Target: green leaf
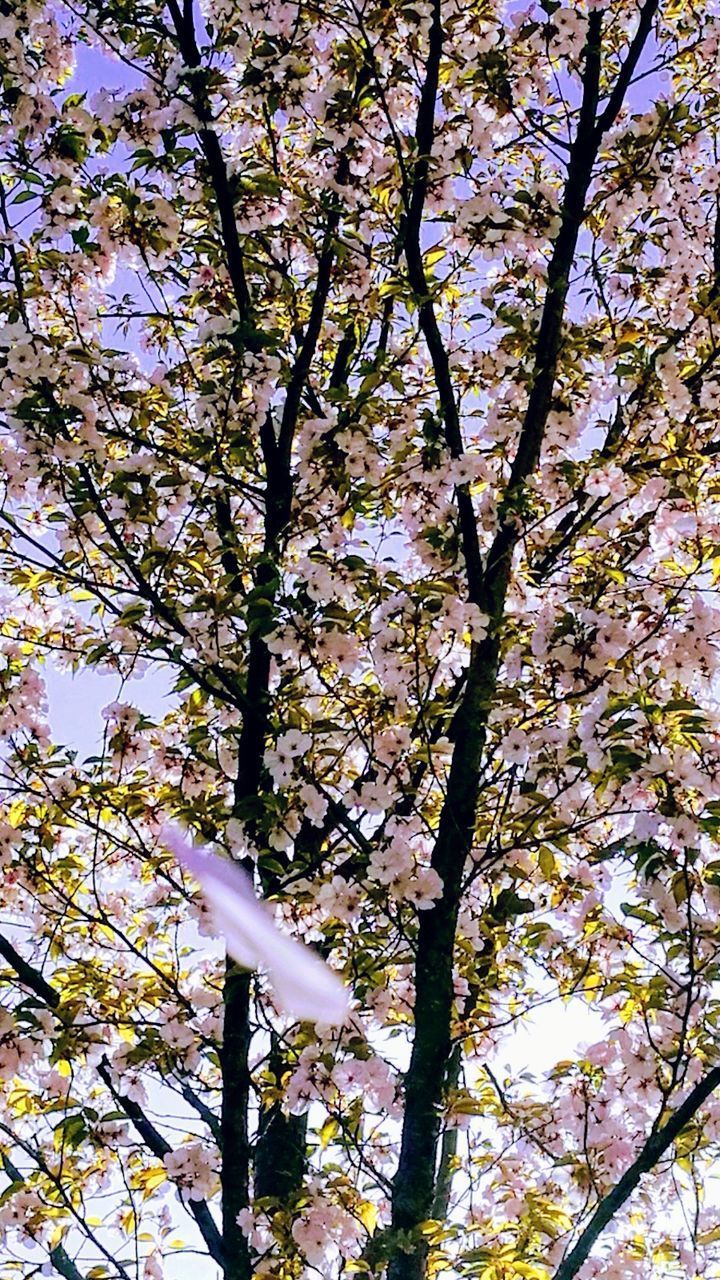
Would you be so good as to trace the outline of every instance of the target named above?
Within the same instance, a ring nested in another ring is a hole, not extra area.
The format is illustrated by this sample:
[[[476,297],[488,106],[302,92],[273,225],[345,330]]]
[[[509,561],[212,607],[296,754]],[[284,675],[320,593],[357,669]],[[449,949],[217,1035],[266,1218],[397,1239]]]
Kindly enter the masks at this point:
[[[553,877],[556,871],[556,862],[553,852],[546,846],[541,848],[538,859],[540,868],[545,876],[549,879]]]
[[[636,904],[626,903],[621,903],[621,909],[624,915],[630,917],[638,919],[643,922],[652,924],[657,922],[657,915],[649,909]]]
[[[535,906],[534,902],[517,894],[514,889],[506,888],[499,893],[493,908],[493,915],[499,920],[503,921],[512,919],[519,915],[528,913],[534,910]]]

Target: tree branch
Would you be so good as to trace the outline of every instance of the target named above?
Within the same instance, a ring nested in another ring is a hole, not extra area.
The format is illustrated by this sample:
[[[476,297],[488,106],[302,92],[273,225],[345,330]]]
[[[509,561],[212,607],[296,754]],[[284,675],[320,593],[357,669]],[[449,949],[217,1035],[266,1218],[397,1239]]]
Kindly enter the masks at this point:
[[[58,1173],[54,1172],[47,1164],[40,1149],[33,1146],[0,1120],[0,1130],[27,1155],[32,1159],[38,1168],[53,1185],[61,1196],[66,1209],[86,1236],[107,1261],[114,1266],[121,1280],[132,1280],[122,1262],[108,1250],[94,1233],[90,1225],[67,1192]]]
[[[534,377],[505,494],[499,511],[499,525],[479,584],[473,581],[468,564],[469,593],[490,617],[489,635],[472,650],[465,691],[453,723],[455,746],[431,863],[444,885],[441,898],[419,917],[415,982],[415,1033],[410,1064],[405,1083],[405,1110],[400,1157],[394,1185],[391,1225],[402,1247],[396,1247],[388,1268],[388,1280],[422,1280],[426,1269],[427,1243],[417,1229],[432,1211],[440,1111],[451,1044],[450,1034],[453,1000],[453,956],[464,869],[472,844],[478,799],[480,767],[489,713],[495,692],[500,652],[500,636],[514,553],[520,534],[519,516],[525,483],[537,466],[550,410],[560,351],[569,280],[600,138],[596,122],[600,82],[602,13],[593,9],[588,18],[582,98],[561,205],[561,224],[548,265],[546,292],[535,349]],[[426,148],[432,137],[432,124],[424,117],[434,113],[441,49],[440,0],[435,0],[426,83],[421,98],[418,137]],[[427,158],[419,160],[421,185],[427,180]],[[411,201],[408,218],[412,229],[418,203]]]
[[[408,270],[408,278],[418,309],[418,321],[430,354],[445,432],[446,444],[453,458],[460,457],[464,450],[459,413],[449,360],[438,322],[423,263],[421,240],[421,229],[429,178],[429,169],[435,130],[434,124],[439,82],[439,71],[444,40],[440,0],[434,0],[425,78],[419,105],[415,136],[417,154],[409,203],[401,236]],[[483,572],[476,519],[468,486],[462,485],[455,488],[462,547],[466,568],[469,600],[480,605]]]
[[[85,1280],[85,1278],[67,1253],[62,1245],[58,1245],[51,1250],[49,1256],[51,1263],[62,1277],[66,1280]]]
[[[251,300],[245,273],[243,255],[235,219],[234,202],[226,165],[220,142],[214,128],[202,80],[203,69],[194,31],[192,6],[185,3],[183,13],[176,0],[167,0],[175,29],[182,58],[190,74],[188,78],[194,109],[200,123],[199,140],[206,161],[220,221],[229,274],[240,319],[246,329],[245,342],[251,350],[254,344],[251,331]]]
[[[180,1090],[183,1097],[204,1121],[208,1126],[220,1150],[222,1146],[222,1138],[219,1120],[216,1114],[210,1109],[187,1083],[183,1081],[180,1085]]]
[[[103,1059],[97,1069],[100,1076],[119,1108],[123,1110],[131,1121],[152,1154],[160,1161],[164,1161],[164,1157],[174,1150],[145,1114],[139,1104],[119,1092],[114,1085],[107,1060]],[[220,1265],[224,1265],[224,1253],[222,1239],[214,1220],[205,1201],[190,1200],[185,1203],[185,1207],[195,1220],[198,1228],[212,1258]]]
[[[61,1244],[56,1246],[49,1251],[49,1260],[64,1280],[85,1280],[82,1274],[67,1253]],[[4,1171],[13,1183],[21,1183],[25,1181],[22,1174],[7,1155],[3,1153],[1,1158]]]
[[[53,1009],[57,1009],[60,1002],[60,995],[43,976],[41,972],[24,960],[11,943],[4,936],[0,934],[0,953],[15,972],[22,983],[36,994],[43,1002]]]
[[[706,1100],[720,1085],[720,1067],[715,1067],[695,1086],[687,1098],[675,1111],[665,1125],[652,1131],[638,1156],[619,1181],[598,1204],[588,1224],[581,1234],[576,1244],[555,1272],[553,1280],[572,1280],[588,1258],[593,1246],[602,1232],[616,1214],[624,1205],[638,1185],[643,1175],[653,1170],[661,1158],[693,1118]]]
[[[603,135],[613,126],[622,107],[624,98],[645,47],[652,25],[654,17],[659,7],[659,0],[647,0],[641,12],[639,23],[625,59],[611,92],[607,103],[598,118],[595,129],[595,146],[599,145]]]
[[[103,1059],[97,1069],[99,1075],[119,1107],[131,1121],[152,1154],[162,1161],[173,1149],[144,1113],[138,1104],[120,1093],[113,1084],[107,1059]],[[47,1005],[57,1012],[61,1000],[60,993],[50,984],[36,968],[25,961],[6,938],[0,934],[0,954],[14,970],[21,982],[31,990]],[[194,1218],[211,1255],[221,1266],[223,1262],[222,1239],[205,1201],[189,1201],[186,1207]]]

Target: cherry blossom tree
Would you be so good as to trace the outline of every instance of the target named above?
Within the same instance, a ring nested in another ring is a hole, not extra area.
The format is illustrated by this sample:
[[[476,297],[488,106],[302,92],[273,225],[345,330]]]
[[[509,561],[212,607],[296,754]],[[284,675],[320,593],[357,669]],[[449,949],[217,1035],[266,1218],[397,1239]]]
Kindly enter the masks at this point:
[[[0,1121],[2,1276],[129,1280],[477,1277],[481,1280],[656,1280],[717,1275],[720,1264],[720,931],[720,551],[720,88],[719,0],[370,0],[0,0],[0,594],[1,863]],[[293,1021],[268,974],[225,956],[210,901],[162,836],[169,823],[243,867],[283,932],[313,947],[348,988],[345,1023]],[[116,674],[98,753],[84,759],[49,722],[45,682],[49,669]],[[519,1033],[582,1008],[597,1031],[551,1065],[504,1066]],[[173,689],[165,716],[144,711],[142,677]]]

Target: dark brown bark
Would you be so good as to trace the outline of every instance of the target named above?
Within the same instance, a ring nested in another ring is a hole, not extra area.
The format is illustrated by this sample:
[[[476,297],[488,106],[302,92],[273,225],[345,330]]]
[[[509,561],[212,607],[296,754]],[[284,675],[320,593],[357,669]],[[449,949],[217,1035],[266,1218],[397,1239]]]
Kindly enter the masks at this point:
[[[443,882],[443,895],[431,910],[423,911],[419,920],[415,982],[415,1034],[411,1060],[405,1083],[405,1110],[400,1157],[394,1184],[392,1230],[404,1234],[403,1247],[393,1254],[388,1273],[391,1280],[417,1280],[425,1275],[426,1244],[412,1236],[417,1226],[431,1215],[435,1184],[435,1161],[441,1121],[440,1111],[450,1050],[450,1040],[453,994],[453,953],[463,873],[474,829],[480,763],[490,702],[494,690],[498,648],[497,638],[489,638],[480,649],[469,674],[467,688],[456,718],[456,744],[432,862]]]
[[[257,1198],[271,1197],[282,1201],[286,1204],[302,1185],[306,1162],[306,1144],[307,1116],[287,1115],[278,1101],[260,1115],[254,1167],[254,1193]],[[273,1035],[268,1063],[269,1071],[279,1086],[287,1065],[280,1041]]]
[[[249,1205],[250,1185],[250,1148],[248,1128],[250,1081],[248,1058],[251,1036],[250,1012],[251,1000],[251,975],[228,959],[224,989],[224,1026],[221,1065],[223,1086],[221,1120],[222,1154],[222,1219],[225,1280],[249,1280],[253,1271],[252,1261],[247,1239],[237,1223],[237,1215]]]
[[[458,1144],[458,1127],[446,1125],[442,1132],[439,1160],[432,1207],[432,1220],[444,1222],[449,1210]],[[457,1088],[462,1061],[461,1044],[456,1044],[452,1050],[447,1071],[447,1088]]]

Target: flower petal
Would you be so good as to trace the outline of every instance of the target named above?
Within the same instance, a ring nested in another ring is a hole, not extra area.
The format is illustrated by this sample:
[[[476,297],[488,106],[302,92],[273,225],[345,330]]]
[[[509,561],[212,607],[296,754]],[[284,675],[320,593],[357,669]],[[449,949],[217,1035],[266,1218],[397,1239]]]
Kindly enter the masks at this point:
[[[175,828],[166,825],[160,833],[161,841],[198,882],[211,909],[218,928],[224,936],[229,954],[245,967],[266,969],[279,1003],[286,1012],[302,1020],[338,1025],[344,1021],[348,1008],[348,992],[332,969],[308,947],[282,933],[276,926],[265,906],[257,899],[250,880],[241,867],[203,847],[195,847]]]

